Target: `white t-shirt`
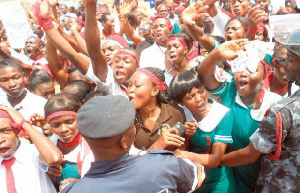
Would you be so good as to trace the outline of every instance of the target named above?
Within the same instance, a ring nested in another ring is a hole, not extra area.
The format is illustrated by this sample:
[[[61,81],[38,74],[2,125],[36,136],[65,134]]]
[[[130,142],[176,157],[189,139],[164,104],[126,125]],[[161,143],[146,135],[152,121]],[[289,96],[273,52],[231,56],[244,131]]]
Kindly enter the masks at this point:
[[[215,25],[215,27],[216,27],[221,31],[222,37],[225,37],[225,27],[227,23],[230,19],[231,18],[220,10],[218,9],[217,13],[218,14],[213,17],[212,16],[212,20]]]
[[[33,144],[25,144],[21,143],[19,147],[14,154],[14,156],[16,159],[14,163],[11,168],[14,176],[14,181],[17,192],[32,193],[56,193],[56,191],[46,172],[47,172],[48,168],[46,165],[39,163],[39,153],[36,148]],[[0,168],[0,193],[7,193],[6,180],[6,169],[1,163]],[[0,164],[4,158],[1,157],[0,156]]]
[[[117,83],[114,77],[112,68],[109,65],[106,79],[106,82],[103,82],[95,75],[93,70],[91,61],[87,72],[85,76],[85,77],[93,82],[98,86],[99,90],[103,90],[103,91],[107,92],[108,95],[119,95],[124,96],[127,98],[128,98],[127,94],[125,91],[127,88],[124,86]]]
[[[163,70],[165,69],[165,56],[166,48],[164,47],[162,47],[156,44],[156,41],[154,44],[147,48],[142,51],[140,58],[140,68],[151,67],[155,67],[160,69]]]

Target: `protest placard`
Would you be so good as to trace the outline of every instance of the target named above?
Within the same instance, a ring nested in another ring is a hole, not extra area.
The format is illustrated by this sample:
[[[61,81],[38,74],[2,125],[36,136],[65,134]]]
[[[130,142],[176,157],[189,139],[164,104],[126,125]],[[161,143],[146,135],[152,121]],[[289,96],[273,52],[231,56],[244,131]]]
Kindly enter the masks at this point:
[[[0,17],[2,21],[3,25],[6,30],[6,33],[9,41],[12,48],[24,48],[26,38],[30,36],[30,30],[26,15],[24,10],[21,4],[21,1],[17,0],[18,1],[11,1],[5,0],[0,2]]]

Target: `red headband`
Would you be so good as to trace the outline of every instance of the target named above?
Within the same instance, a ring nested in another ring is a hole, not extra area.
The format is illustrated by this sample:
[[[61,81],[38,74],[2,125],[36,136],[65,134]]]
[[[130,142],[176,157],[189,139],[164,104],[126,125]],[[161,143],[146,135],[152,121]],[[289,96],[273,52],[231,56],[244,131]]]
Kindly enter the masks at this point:
[[[55,112],[47,116],[46,121],[48,122],[53,118],[65,115],[70,115],[77,116],[77,112],[71,111],[58,111],[56,112]]]
[[[43,47],[43,45],[40,39],[34,36],[31,36],[26,39],[28,40],[30,38],[34,38],[41,47]]]
[[[159,78],[149,71],[148,70],[139,68],[137,71],[144,73],[155,85],[159,87],[160,92],[163,93],[165,90],[165,82],[162,82]]]
[[[23,119],[20,124],[16,124],[12,119],[8,113],[7,111],[0,109],[0,118],[6,118],[10,120],[10,125],[14,128],[20,130],[19,135],[18,133],[18,137],[23,137],[25,136],[25,132],[23,128],[22,129],[22,125],[23,125],[25,120]]]
[[[120,54],[132,56],[136,61],[139,66],[139,60],[136,55],[133,54],[125,50],[121,50],[119,51],[114,55],[119,55]]]
[[[188,47],[186,43],[180,38],[178,37],[173,37],[175,36],[168,38],[167,42],[170,41],[175,41],[173,40],[179,41],[186,49]]]
[[[167,21],[169,30],[172,31],[173,30],[173,26],[170,21],[167,17],[159,13],[157,13],[155,17],[155,18],[152,19],[152,25],[156,19],[162,18],[166,20]]]

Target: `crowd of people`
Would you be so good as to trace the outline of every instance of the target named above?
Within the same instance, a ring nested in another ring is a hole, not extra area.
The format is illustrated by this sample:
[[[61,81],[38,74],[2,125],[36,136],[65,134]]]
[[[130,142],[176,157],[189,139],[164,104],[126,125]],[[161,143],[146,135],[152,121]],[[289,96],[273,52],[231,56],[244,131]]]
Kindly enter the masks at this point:
[[[50,0],[35,0],[22,3],[32,34],[27,38],[23,49],[12,49],[4,24],[0,25],[0,192],[16,193],[93,192],[116,192],[183,193],[192,192],[215,193],[219,192],[238,193],[273,192],[300,193],[300,165],[299,161],[300,147],[300,28],[292,27],[285,30],[290,32],[285,41],[278,40],[269,20],[271,16],[293,14],[296,18],[300,9],[300,2],[293,0],[163,0],[149,1],[148,9],[141,8],[137,0],[115,0],[113,4],[107,5],[97,0],[68,1]]]

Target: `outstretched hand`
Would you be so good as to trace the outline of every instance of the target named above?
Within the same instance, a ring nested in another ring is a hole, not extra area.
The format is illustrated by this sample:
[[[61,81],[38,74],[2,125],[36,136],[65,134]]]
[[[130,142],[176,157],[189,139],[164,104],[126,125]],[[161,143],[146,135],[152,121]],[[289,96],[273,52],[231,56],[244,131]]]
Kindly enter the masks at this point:
[[[254,31],[257,29],[259,22],[266,20],[268,18],[268,14],[266,13],[264,12],[266,11],[261,10],[259,6],[256,6],[250,9],[247,17],[249,21],[249,28]]]
[[[247,39],[240,39],[238,40],[227,41],[222,44],[219,47],[218,46],[216,51],[218,51],[220,55],[220,57],[228,60],[232,60],[236,58],[237,57],[240,50],[245,50],[244,45],[248,44],[250,41]]]
[[[136,5],[137,5],[135,0],[131,1],[133,0],[125,0],[121,6],[120,9],[120,14],[125,15],[127,15],[131,13],[136,7]]]
[[[195,5],[191,5],[185,9],[182,13],[182,19],[184,24],[192,25],[196,23],[195,21],[203,15],[201,14],[209,8],[209,6],[207,5],[203,6],[202,2],[196,2],[196,4]]]

